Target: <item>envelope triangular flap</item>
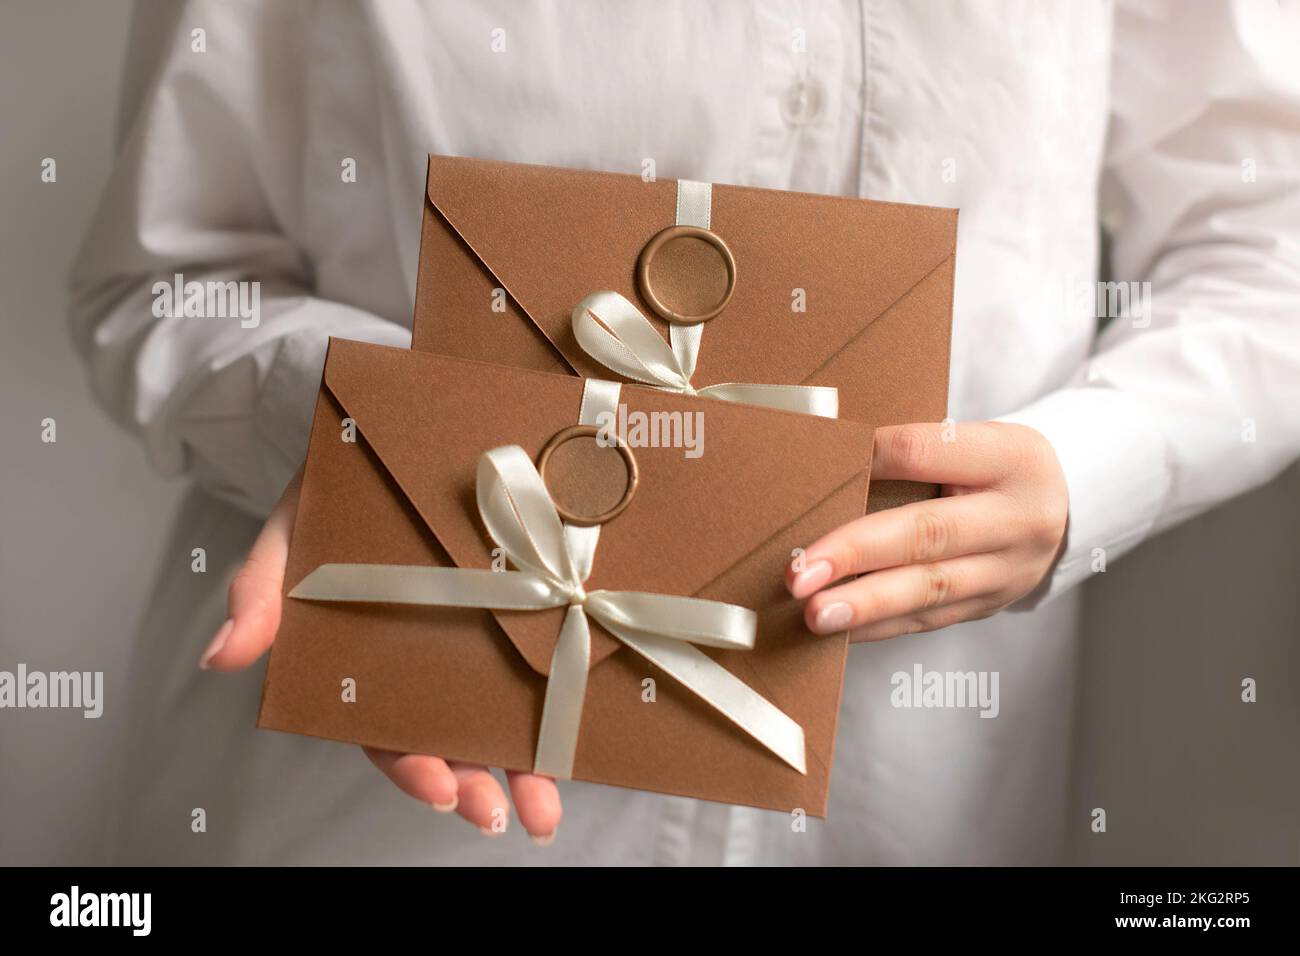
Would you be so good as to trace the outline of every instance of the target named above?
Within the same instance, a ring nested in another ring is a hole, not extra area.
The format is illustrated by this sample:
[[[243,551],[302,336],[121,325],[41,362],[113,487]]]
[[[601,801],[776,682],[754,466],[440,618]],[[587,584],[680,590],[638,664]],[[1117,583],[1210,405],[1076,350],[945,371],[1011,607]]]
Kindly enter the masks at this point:
[[[792,384],[804,381],[899,299],[955,253],[957,210],[717,184],[713,190],[711,227],[730,246],[738,268],[736,290],[728,307],[707,325],[696,377],[697,385],[727,380]],[[667,325],[651,313],[635,284],[635,262],[649,239],[675,222],[676,180],[643,181],[639,176],[431,156],[427,185],[428,201],[580,375],[598,374],[598,370],[570,335],[571,309],[589,293],[608,288],[629,297],[666,334]]]
[[[683,448],[635,448],[641,474],[638,489],[629,508],[604,528],[588,587],[692,595],[713,584],[746,555],[863,471],[871,453],[871,426],[670,394],[637,387],[625,387],[621,395],[629,414],[654,411],[704,415],[702,455],[688,459]],[[459,567],[489,567],[493,544],[484,531],[475,504],[474,481],[480,453],[503,444],[519,444],[533,457],[557,431],[577,421],[584,382],[579,379],[336,339],[331,341],[323,380],[389,474]],[[532,667],[546,674],[563,611],[499,613],[496,618]],[[594,634],[593,665],[620,646],[600,631]]]

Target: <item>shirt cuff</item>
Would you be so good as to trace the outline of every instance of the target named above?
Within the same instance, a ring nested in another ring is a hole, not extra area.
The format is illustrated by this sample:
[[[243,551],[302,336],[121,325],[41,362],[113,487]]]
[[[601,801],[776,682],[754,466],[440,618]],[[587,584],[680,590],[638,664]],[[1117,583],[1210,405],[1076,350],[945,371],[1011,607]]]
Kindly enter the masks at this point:
[[[410,348],[410,329],[372,316],[354,313],[339,322],[323,322],[317,327],[295,331],[279,340],[273,361],[259,392],[255,421],[264,495],[254,506],[258,512],[265,513],[278,499],[281,492],[305,460],[328,343],[331,336],[402,348]]]
[[[1049,394],[1018,411],[997,420],[1033,427],[1051,443],[1065,476],[1069,500],[1069,515],[1065,543],[1054,567],[1036,589],[1009,609],[1029,610],[1079,584],[1093,574],[1104,572],[1111,561],[1135,547],[1149,532],[1159,516],[1171,484],[1164,438],[1151,413],[1132,397],[1109,387],[1063,389]]]

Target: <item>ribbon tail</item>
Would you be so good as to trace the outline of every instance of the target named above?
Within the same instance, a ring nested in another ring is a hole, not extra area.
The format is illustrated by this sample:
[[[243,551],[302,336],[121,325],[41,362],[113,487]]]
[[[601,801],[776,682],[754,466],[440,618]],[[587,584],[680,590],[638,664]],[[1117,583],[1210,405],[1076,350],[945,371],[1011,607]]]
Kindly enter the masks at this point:
[[[288,597],[302,600],[442,606],[518,610],[540,610],[562,605],[568,598],[544,577],[528,572],[420,566],[330,563],[318,566],[288,593]]]
[[[771,385],[739,383],[724,383],[700,388],[696,394],[728,401],[750,404],[830,418],[839,417],[838,389],[832,387]]]
[[[725,716],[774,754],[801,774],[806,774],[805,735],[799,724],[739,679],[696,648],[680,641],[627,632],[606,627],[632,649],[659,667]]]
[[[757,628],[757,615],[750,609],[721,602],[681,596],[642,592],[596,590],[588,595],[585,611],[614,634],[642,637],[665,638],[697,645],[733,650],[753,650]]]
[[[570,606],[552,657],[535,755],[534,772],[560,779],[571,779],[583,709],[591,652],[590,630],[586,615],[580,607]]]

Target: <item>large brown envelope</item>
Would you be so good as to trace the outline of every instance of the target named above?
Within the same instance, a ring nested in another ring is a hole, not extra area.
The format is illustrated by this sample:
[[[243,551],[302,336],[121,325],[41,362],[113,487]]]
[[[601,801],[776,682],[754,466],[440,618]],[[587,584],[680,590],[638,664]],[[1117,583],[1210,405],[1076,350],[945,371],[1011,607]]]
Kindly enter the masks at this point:
[[[625,386],[620,397],[629,411],[704,412],[704,454],[688,459],[681,448],[635,448],[640,480],[628,509],[603,527],[588,588],[647,591],[717,600],[752,608],[760,621],[754,651],[704,651],[800,724],[805,732],[807,775],[801,775],[592,621],[593,657],[574,768],[576,779],[824,816],[846,650],[846,635],[819,638],[809,633],[781,578],[794,550],[863,511],[872,436],[871,426]],[[514,443],[534,458],[552,435],[578,420],[582,380],[333,339],[320,392],[286,575],[286,594],[318,565],[335,562],[490,567],[492,546],[476,510],[474,480],[481,452]],[[531,768],[549,665],[565,610],[503,612],[287,599],[267,675],[259,726],[409,752],[429,753],[514,769]],[[342,441],[344,418],[355,422],[357,441]],[[646,677],[655,680],[654,702],[644,701]],[[355,681],[355,702],[344,701],[346,680]]]
[[[946,417],[957,210],[717,184],[712,189],[711,227],[733,251],[737,276],[734,294],[723,313],[705,324],[695,386],[725,382],[836,386],[840,394],[840,417],[882,425],[941,421]],[[412,348],[583,377],[617,377],[589,358],[571,334],[571,311],[588,294],[608,288],[630,299],[666,335],[667,324],[652,312],[637,287],[636,264],[649,239],[676,221],[677,181],[430,155],[422,232]],[[934,487],[881,481],[871,489],[871,510],[933,495]],[[806,312],[792,311],[792,299],[802,289]]]

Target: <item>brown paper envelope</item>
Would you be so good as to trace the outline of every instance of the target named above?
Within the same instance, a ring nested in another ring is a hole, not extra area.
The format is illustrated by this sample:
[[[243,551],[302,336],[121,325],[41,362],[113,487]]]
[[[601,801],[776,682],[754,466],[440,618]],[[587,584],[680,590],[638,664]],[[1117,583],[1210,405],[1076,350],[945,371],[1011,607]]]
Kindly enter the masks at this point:
[[[718,184],[712,190],[711,227],[731,248],[738,272],[735,293],[722,314],[706,323],[694,384],[698,387],[727,381],[837,386],[841,417],[883,425],[940,421],[946,417],[957,210]],[[650,310],[636,285],[635,268],[640,251],[655,234],[675,223],[677,181],[646,182],[637,176],[438,156],[429,157],[412,348],[550,372],[576,372],[583,377],[617,377],[584,354],[571,333],[571,309],[588,294],[605,289],[622,293],[666,335],[667,324]],[[935,486],[880,481],[872,489],[871,510],[934,495]],[[806,312],[792,311],[794,290],[803,289]]]
[[[630,411],[704,412],[704,452],[689,460],[680,448],[636,448],[641,481],[628,509],[603,528],[589,587],[697,596],[741,605],[759,612],[759,632],[755,651],[704,651],[800,723],[806,734],[808,774],[802,776],[592,621],[593,660],[574,769],[577,779],[824,816],[847,637],[814,637],[802,625],[801,606],[786,593],[782,576],[794,549],[863,512],[872,426],[682,396],[627,385],[620,398]],[[492,545],[478,517],[473,488],[478,458],[488,448],[518,443],[534,458],[549,438],[578,419],[583,382],[579,379],[332,339],[318,404],[286,575],[286,593],[318,565],[334,562],[490,566]],[[403,751],[430,753],[514,769],[531,768],[550,659],[564,611],[503,612],[286,600],[265,686],[259,726]],[[357,441],[342,441],[344,418],[355,422]],[[343,701],[345,680],[355,680],[355,702]],[[654,702],[643,701],[646,678],[654,679]]]

